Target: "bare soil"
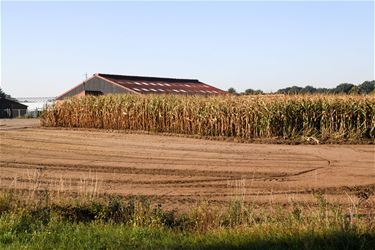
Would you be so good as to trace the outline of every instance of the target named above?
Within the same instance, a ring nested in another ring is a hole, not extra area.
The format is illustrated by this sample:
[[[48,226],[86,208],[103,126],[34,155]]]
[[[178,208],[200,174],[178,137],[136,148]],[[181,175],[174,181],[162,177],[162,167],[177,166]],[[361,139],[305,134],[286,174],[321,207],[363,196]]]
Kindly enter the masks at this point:
[[[58,196],[64,194],[105,195],[109,194],[122,195],[143,195],[148,196],[169,207],[187,207],[199,201],[209,201],[218,204],[235,199],[243,199],[247,202],[281,204],[295,202],[310,203],[316,201],[314,194],[323,192],[330,201],[342,203],[351,203],[365,194],[374,200],[375,180],[375,145],[290,145],[250,144],[147,134],[133,134],[95,130],[77,130],[41,128],[37,119],[0,120],[0,189],[33,190],[51,190]]]

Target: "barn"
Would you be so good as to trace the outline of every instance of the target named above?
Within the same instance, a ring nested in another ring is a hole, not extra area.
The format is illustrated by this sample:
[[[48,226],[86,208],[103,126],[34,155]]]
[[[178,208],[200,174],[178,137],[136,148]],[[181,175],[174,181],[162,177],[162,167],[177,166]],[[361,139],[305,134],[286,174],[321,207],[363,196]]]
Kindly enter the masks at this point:
[[[135,76],[119,75],[96,73],[90,78],[57,97],[56,100],[62,100],[74,96],[95,95],[93,96],[118,93],[153,94],[172,94],[195,95],[212,95],[225,94],[225,91],[201,82],[195,79],[185,79],[169,78],[151,77]]]
[[[11,118],[20,117],[26,115],[27,109],[28,106],[20,103],[12,99],[6,98],[0,98],[0,118]]]

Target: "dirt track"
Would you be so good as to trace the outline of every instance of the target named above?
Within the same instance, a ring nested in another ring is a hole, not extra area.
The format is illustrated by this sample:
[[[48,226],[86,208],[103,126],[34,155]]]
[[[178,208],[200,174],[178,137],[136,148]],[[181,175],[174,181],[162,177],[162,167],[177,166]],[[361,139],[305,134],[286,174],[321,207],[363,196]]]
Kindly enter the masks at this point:
[[[198,200],[208,200],[219,202],[244,197],[246,201],[284,203],[292,201],[308,202],[314,200],[312,190],[322,190],[329,199],[344,202],[350,202],[349,196],[354,196],[359,189],[375,190],[375,147],[371,145],[298,145],[245,144],[166,136],[98,131],[86,131],[39,128],[36,120],[2,120],[0,128],[0,187],[14,189],[48,189],[62,192],[95,193],[100,194],[107,193],[125,195],[131,194],[153,196],[159,201],[170,206],[186,206]]]

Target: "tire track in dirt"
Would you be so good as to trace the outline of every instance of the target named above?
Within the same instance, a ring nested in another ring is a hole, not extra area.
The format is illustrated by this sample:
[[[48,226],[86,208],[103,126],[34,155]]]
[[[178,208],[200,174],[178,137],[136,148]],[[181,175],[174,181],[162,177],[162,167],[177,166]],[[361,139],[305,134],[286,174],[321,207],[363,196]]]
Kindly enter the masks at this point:
[[[70,195],[79,195],[80,190],[84,190],[100,181],[101,187],[96,195],[141,195],[157,199],[166,204],[173,205],[183,204],[185,206],[203,199],[215,202],[221,202],[241,196],[260,203],[273,199],[277,202],[286,202],[291,198],[310,202],[315,192],[322,192],[336,199],[344,200],[346,193],[355,194],[364,188],[373,189],[375,173],[372,145],[297,145],[244,144],[238,143],[146,134],[132,134],[95,131],[30,128],[30,129],[0,130],[0,189],[34,190],[37,182],[39,190],[46,188],[53,192],[60,190],[59,184],[69,183],[72,190],[63,190]],[[41,172],[33,180],[33,172]]]
[[[61,170],[77,172],[88,171],[93,171],[99,173],[112,173],[140,174],[144,174],[180,176],[197,176],[222,177],[214,181],[237,180],[274,180],[278,178],[285,178],[295,176],[299,176],[319,169],[323,169],[323,167],[314,168],[294,173],[275,174],[266,172],[248,173],[232,171],[194,170],[167,169],[155,168],[148,168],[120,167],[97,166],[80,164],[79,165],[69,164],[33,164],[20,161],[14,162],[10,162],[0,161],[0,166],[9,168],[22,169],[43,169],[44,171]],[[150,183],[146,181],[143,183]]]
[[[302,155],[298,159],[298,155],[294,155],[293,160],[289,159],[285,159],[285,157],[277,157],[273,156],[271,160],[264,157],[259,159],[249,158],[239,158],[229,159],[225,157],[214,157],[210,158],[204,157],[204,161],[215,161],[215,163],[223,163],[219,161],[222,160],[226,163],[230,163],[237,164],[253,162],[263,162],[268,161],[275,162],[273,161],[286,162],[296,162],[294,163],[303,162],[321,162],[323,163],[329,160],[312,157],[311,158],[304,156],[302,159]],[[186,157],[182,159],[175,157],[154,157],[138,156],[119,154],[115,154],[111,152],[105,151],[98,149],[98,146],[92,146],[93,148],[88,151],[89,146],[85,146],[84,151],[79,154],[86,156],[98,156],[98,154],[105,152],[105,157],[118,158],[123,159],[125,156],[127,159],[146,160],[172,160],[185,161],[189,163],[196,158]],[[61,152],[70,153],[77,153],[77,149],[56,149],[49,147],[42,148],[38,148],[38,150],[43,150],[45,154],[46,152],[50,152],[63,153]],[[35,148],[21,145],[14,146],[7,144],[0,143],[0,145],[6,147],[3,151],[11,151],[12,148],[20,150],[22,149],[27,150],[32,150]],[[201,152],[191,150],[189,151],[196,153]],[[206,155],[211,152],[205,152]],[[71,145],[76,145],[75,143]]]

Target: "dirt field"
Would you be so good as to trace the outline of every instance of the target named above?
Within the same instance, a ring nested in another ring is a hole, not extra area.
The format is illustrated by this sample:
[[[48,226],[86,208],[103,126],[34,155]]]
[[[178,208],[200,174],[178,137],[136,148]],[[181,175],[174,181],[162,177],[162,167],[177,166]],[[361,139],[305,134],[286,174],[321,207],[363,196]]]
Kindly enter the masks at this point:
[[[309,202],[314,200],[313,191],[323,191],[329,199],[345,203],[356,198],[356,193],[360,190],[375,191],[375,145],[296,145],[246,144],[167,136],[140,134],[130,134],[118,132],[47,129],[39,127],[37,120],[27,119],[1,120],[0,127],[0,187],[4,189],[42,190],[44,189],[55,190],[57,195],[67,192],[83,194],[92,194],[147,195],[168,206],[177,207],[185,206],[200,200],[208,200],[219,203],[236,198],[244,198],[247,202],[268,203],[287,203],[292,201]]]

